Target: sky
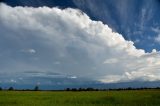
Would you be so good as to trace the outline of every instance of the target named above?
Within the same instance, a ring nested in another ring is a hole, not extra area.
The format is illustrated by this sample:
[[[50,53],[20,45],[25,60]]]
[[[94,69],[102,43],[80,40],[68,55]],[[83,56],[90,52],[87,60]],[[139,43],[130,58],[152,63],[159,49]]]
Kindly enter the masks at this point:
[[[70,85],[79,84],[113,83],[137,81],[160,81],[160,54],[159,50],[160,38],[160,27],[159,12],[160,4],[159,0],[129,0],[101,0],[101,2],[98,0],[70,0],[66,1],[60,0],[45,0],[47,1],[37,0],[34,1],[30,0],[18,0],[13,2],[12,0],[3,0],[0,4],[0,80],[0,85],[10,84],[17,85],[37,84],[40,85]]]

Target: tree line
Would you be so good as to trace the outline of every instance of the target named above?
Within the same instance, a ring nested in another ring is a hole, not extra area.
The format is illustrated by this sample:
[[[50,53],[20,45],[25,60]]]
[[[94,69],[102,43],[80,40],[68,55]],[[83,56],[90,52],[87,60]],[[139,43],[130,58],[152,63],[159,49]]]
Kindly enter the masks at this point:
[[[90,88],[67,88],[63,90],[48,90],[51,91],[114,91],[129,90],[140,90],[155,89],[160,89],[160,87],[152,88],[145,87],[137,88],[127,87],[129,88],[122,88],[108,89],[100,89],[94,88],[88,87]],[[1,87],[0,86],[0,91],[4,90],[7,91],[5,90],[10,91],[42,91],[44,90],[40,90],[39,87],[40,86],[36,86],[32,89],[24,89],[18,90],[13,88],[15,87],[9,87],[8,89],[4,89]]]
[[[150,88],[146,87],[136,88],[129,87],[125,88],[119,88],[105,89],[99,89],[95,88],[97,89],[93,88],[66,88],[65,91],[116,91],[129,90],[141,90],[154,89],[160,89],[160,87]]]
[[[35,86],[34,89],[20,89],[23,91],[39,91],[39,89],[40,91],[39,86]],[[1,87],[0,86],[0,91],[6,90],[4,91],[8,90],[6,91],[18,91],[18,89],[14,89],[14,87],[9,87],[8,89],[4,89]]]

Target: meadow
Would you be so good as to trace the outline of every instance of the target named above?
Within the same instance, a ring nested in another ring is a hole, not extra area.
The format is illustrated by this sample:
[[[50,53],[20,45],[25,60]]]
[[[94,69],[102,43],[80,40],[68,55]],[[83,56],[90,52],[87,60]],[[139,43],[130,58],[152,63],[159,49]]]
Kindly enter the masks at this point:
[[[0,91],[0,106],[160,106],[160,90],[126,90],[122,91],[76,91],[74,92],[70,91]]]

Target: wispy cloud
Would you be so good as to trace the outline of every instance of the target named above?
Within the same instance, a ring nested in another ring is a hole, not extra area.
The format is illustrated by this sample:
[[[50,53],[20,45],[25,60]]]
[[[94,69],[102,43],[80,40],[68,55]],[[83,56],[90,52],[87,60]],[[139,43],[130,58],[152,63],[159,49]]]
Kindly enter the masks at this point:
[[[158,43],[160,43],[160,28],[159,27],[153,28],[155,27],[150,28],[153,29],[151,30],[157,34],[155,38],[155,41]]]

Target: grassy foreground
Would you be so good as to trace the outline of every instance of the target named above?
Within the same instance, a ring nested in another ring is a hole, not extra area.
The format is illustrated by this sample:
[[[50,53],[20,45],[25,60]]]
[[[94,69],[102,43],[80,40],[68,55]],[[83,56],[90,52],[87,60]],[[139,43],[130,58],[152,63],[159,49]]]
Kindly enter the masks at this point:
[[[67,92],[63,91],[55,92],[35,91],[37,92],[31,91],[0,91],[0,106],[160,106],[160,90],[140,90],[138,91],[98,91],[78,92]]]

